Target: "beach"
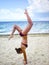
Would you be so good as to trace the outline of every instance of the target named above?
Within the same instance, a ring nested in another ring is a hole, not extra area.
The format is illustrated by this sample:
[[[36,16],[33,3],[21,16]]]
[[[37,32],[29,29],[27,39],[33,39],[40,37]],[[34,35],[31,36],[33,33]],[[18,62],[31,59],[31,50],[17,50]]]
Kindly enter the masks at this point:
[[[28,63],[27,65],[49,65],[49,34],[30,34],[32,35],[28,35],[28,48],[26,50],[27,55]],[[18,35],[14,35],[14,36],[11,40],[7,39],[10,37],[6,35],[2,35],[4,36],[0,36],[0,65],[24,65],[23,62],[23,54],[17,54],[15,50],[15,48],[16,48],[20,47],[21,43],[21,37]]]

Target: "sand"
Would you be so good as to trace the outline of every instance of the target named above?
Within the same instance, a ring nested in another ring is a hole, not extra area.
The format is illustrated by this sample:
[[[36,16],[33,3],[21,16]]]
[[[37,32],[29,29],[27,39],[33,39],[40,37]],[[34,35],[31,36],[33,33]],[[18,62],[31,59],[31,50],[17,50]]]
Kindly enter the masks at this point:
[[[43,34],[45,35],[41,34],[42,35],[38,34],[35,35],[31,34],[33,35],[28,35],[28,48],[26,50],[27,55],[28,63],[27,65],[49,65],[49,34]],[[9,36],[7,36],[3,35],[5,36],[0,36],[0,65],[24,65],[23,62],[23,55],[21,54],[17,54],[15,50],[16,46],[17,48],[20,47],[21,43],[21,37],[19,35],[15,35],[14,38],[13,38],[10,40],[8,40]]]

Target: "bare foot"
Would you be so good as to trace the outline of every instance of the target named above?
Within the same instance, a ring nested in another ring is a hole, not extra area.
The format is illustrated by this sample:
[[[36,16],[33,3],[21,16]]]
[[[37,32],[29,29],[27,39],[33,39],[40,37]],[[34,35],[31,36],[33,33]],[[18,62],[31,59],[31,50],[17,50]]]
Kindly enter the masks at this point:
[[[28,14],[27,10],[26,8],[24,14]]]
[[[13,39],[13,37],[12,33],[9,38],[9,41],[12,37]]]

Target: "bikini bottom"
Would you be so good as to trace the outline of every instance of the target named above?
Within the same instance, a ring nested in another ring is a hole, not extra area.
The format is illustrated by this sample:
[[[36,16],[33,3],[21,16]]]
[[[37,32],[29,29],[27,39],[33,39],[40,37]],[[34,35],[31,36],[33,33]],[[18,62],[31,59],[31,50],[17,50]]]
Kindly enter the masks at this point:
[[[22,45],[24,45],[27,49],[28,45],[23,43],[22,43]]]

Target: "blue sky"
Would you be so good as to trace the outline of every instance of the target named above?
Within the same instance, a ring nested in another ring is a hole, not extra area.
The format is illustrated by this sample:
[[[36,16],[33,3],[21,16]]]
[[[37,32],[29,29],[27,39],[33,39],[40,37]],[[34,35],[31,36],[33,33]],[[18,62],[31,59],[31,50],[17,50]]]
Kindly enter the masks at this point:
[[[28,1],[26,0],[0,0],[0,8],[3,9],[1,8],[5,9],[3,8],[7,9],[11,9],[22,8],[22,9],[28,5]]]
[[[26,16],[24,14],[24,9],[26,8],[27,9],[29,14],[33,21],[49,21],[49,0],[0,0],[0,21],[17,21],[18,19],[18,21],[22,20],[20,21],[24,20],[22,21],[26,20]]]

